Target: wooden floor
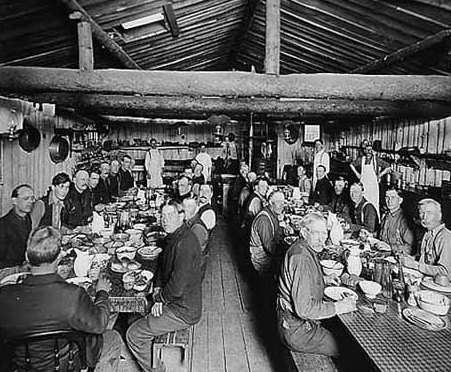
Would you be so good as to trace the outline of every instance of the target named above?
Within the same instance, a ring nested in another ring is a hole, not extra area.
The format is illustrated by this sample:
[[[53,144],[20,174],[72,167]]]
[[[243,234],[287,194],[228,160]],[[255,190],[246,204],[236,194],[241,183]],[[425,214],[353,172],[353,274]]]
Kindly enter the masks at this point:
[[[278,344],[277,335],[272,334],[268,343],[268,336],[262,336],[269,328],[256,317],[258,304],[257,292],[248,276],[248,271],[239,264],[236,252],[240,247],[235,247],[231,240],[231,235],[225,222],[220,222],[212,233],[210,245],[210,255],[203,284],[203,314],[199,323],[194,326],[194,339],[191,351],[191,359],[190,372],[286,372],[292,370],[283,363],[279,348],[273,346]],[[124,372],[137,372],[139,369],[129,354],[121,360],[120,370]],[[168,372],[180,371],[180,368],[169,366]]]
[[[227,229],[227,225],[223,221],[212,233],[210,246],[211,251],[203,285],[203,315],[200,321],[194,328],[194,339],[192,352],[191,367],[191,372],[247,372],[286,371],[280,360],[279,356],[272,346],[267,345],[266,339],[262,334],[265,330],[265,325],[260,323],[256,316],[257,308],[256,290],[246,274],[246,270],[240,269],[236,252],[240,247],[234,247]],[[273,339],[278,337],[273,334]]]

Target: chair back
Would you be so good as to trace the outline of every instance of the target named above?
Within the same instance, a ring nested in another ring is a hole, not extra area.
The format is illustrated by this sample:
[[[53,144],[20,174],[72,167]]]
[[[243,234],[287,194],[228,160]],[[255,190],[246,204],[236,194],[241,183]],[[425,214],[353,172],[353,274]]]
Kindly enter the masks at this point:
[[[5,344],[12,357],[13,371],[19,370],[19,367],[17,361],[16,348],[20,347],[24,347],[25,355],[24,366],[21,370],[30,371],[35,370],[31,361],[30,348],[30,344],[53,340],[53,371],[68,372],[75,372],[87,368],[86,349],[86,334],[78,331],[57,330],[53,331],[43,332],[33,334],[23,337],[6,339]],[[69,344],[67,368],[62,369],[60,359],[63,357],[60,353],[59,341],[62,341],[67,340]],[[76,366],[75,360],[78,351],[80,366]]]

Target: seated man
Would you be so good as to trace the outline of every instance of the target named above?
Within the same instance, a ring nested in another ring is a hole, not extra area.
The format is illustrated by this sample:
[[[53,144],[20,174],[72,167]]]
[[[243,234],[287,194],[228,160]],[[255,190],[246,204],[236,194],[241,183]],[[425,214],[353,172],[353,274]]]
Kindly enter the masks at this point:
[[[245,212],[244,221],[245,231],[247,232],[247,236],[249,237],[251,226],[254,219],[257,215],[268,203],[267,202],[266,195],[268,191],[268,180],[264,177],[259,176],[255,182],[254,187],[254,191],[249,197],[245,207]]]
[[[259,275],[263,275],[272,276],[272,274],[278,274],[280,261],[283,256],[282,245],[283,233],[283,229],[279,224],[279,220],[282,216],[285,200],[284,193],[275,191],[269,195],[269,205],[262,210],[256,217],[252,223],[250,239],[250,245],[251,261],[255,269]]]
[[[94,206],[100,203],[105,204],[109,203],[111,200],[111,183],[109,175],[110,175],[110,166],[108,162],[102,162],[100,166],[100,173],[99,182],[94,190]]]
[[[211,204],[212,194],[212,189],[210,185],[206,184],[205,185],[201,185],[199,193],[199,209],[198,213],[201,219],[204,223],[208,230],[209,235],[213,229],[216,225],[216,213],[213,208]]]
[[[55,228],[60,229],[66,224],[68,211],[65,201],[69,191],[71,182],[68,174],[64,173],[58,173],[53,177],[51,189],[49,191],[45,196],[35,202],[31,215],[34,229],[41,226],[52,226]]]
[[[117,198],[118,196],[119,198],[120,181],[120,177],[119,172],[120,165],[118,160],[112,160],[110,164],[110,173],[108,177],[110,185],[110,192],[112,200],[114,200],[113,197]]]
[[[404,266],[417,270],[428,276],[434,276],[438,274],[446,274],[451,280],[451,231],[447,229],[442,221],[442,212],[440,203],[432,199],[424,199],[419,202],[419,214],[421,225],[428,230],[422,239],[420,257],[418,262],[409,256],[402,256],[402,262]]]
[[[356,310],[356,303],[348,298],[335,302],[324,302],[324,287],[334,279],[323,277],[317,254],[323,250],[327,236],[326,220],[321,216],[313,212],[304,217],[301,223],[301,238],[288,249],[283,262],[279,280],[278,299],[278,323],[279,333],[284,344],[293,351],[338,356],[339,352],[335,336],[321,324],[321,320],[333,317],[335,315],[350,312]]]
[[[199,208],[197,200],[192,198],[188,198],[183,200],[183,205],[185,212],[185,220],[187,225],[191,230],[197,238],[201,248],[202,256],[202,261],[201,265],[202,269],[202,275],[204,276],[205,272],[206,264],[208,257],[208,250],[207,252],[209,233],[207,227],[200,217],[199,213]]]
[[[343,176],[339,176],[334,182],[334,193],[332,199],[332,201],[328,204],[326,209],[338,215],[338,217],[342,217],[347,223],[351,223],[350,209],[350,205],[351,201],[347,192],[346,187],[347,183]]]
[[[317,179],[315,187],[312,196],[312,200],[313,202],[323,206],[328,204],[332,201],[333,193],[333,188],[331,183],[329,179],[326,174],[326,169],[324,165],[319,165],[316,170]]]
[[[205,184],[205,178],[203,174],[203,165],[199,163],[196,163],[196,165],[194,169],[193,178],[192,182],[193,184],[192,188],[193,194],[197,196],[199,193],[199,189],[201,185]]]
[[[187,328],[200,320],[202,309],[202,300],[201,285],[202,281],[201,262],[201,249],[197,238],[187,225],[183,223],[184,219],[183,206],[178,202],[169,200],[162,208],[162,228],[167,232],[166,243],[155,278],[155,287],[153,295],[154,303],[149,314],[133,323],[127,331],[127,343],[142,369],[147,372],[152,371],[151,354],[151,348],[154,337],[170,332]]]
[[[385,194],[385,198],[388,211],[382,218],[381,227],[379,237],[381,241],[378,245],[378,249],[391,249],[397,252],[411,255],[414,241],[414,234],[401,208],[401,205],[403,201],[400,191],[395,188],[388,188]]]
[[[121,166],[118,171],[119,177],[119,196],[125,195],[127,190],[135,186],[134,178],[131,170],[132,168],[132,158],[128,155],[124,155],[121,161]]]
[[[89,178],[87,190],[89,195],[91,209],[94,210],[94,206],[97,204],[96,189],[99,184],[100,178],[100,170],[96,169],[91,169],[89,173]]]
[[[30,215],[34,202],[34,192],[30,185],[22,184],[13,189],[11,195],[13,208],[5,215],[0,220],[0,269],[22,265],[25,260],[25,252],[27,244],[27,240],[29,235],[32,230],[32,221]]]
[[[92,217],[92,213],[93,211],[91,203],[90,193],[88,189],[89,175],[86,170],[78,169],[74,175],[73,182],[70,187],[66,200],[68,214],[67,219],[67,224],[68,228],[73,229],[78,226],[86,225]]]
[[[355,206],[354,209],[354,214],[352,220],[353,224],[351,228],[354,232],[358,232],[363,229],[373,234],[376,233],[379,223],[378,215],[374,205],[367,201],[363,195],[363,184],[359,183],[354,183],[350,189],[350,197]]]
[[[175,184],[176,189],[174,191],[174,199],[176,199],[181,202],[185,199],[187,198],[191,198],[192,196],[192,179],[185,175],[181,175]]]
[[[5,339],[23,337],[42,332],[61,330],[86,332],[87,336],[87,358],[88,366],[93,367],[97,364],[96,371],[117,371],[123,344],[120,335],[115,331],[106,329],[110,314],[110,305],[108,299],[108,293],[112,287],[109,280],[100,278],[96,287],[96,297],[94,303],[84,289],[73,284],[66,283],[57,273],[57,265],[61,258],[61,233],[52,227],[43,227],[33,233],[29,239],[26,255],[32,271],[21,284],[9,285],[0,288],[0,333]],[[48,371],[53,370],[53,342],[30,347],[33,370]],[[68,355],[68,342],[60,349],[60,370],[67,371]],[[19,359],[19,363],[23,366],[25,361]]]

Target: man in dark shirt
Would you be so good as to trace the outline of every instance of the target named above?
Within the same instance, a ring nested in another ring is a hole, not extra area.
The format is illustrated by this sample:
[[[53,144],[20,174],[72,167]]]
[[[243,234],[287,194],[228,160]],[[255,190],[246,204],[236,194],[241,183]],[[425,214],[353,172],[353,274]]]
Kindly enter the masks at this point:
[[[25,259],[25,253],[28,237],[32,228],[32,221],[30,215],[35,199],[34,192],[30,185],[23,184],[18,186],[13,190],[11,195],[13,208],[5,215],[0,220],[0,269],[22,265]]]
[[[333,193],[333,188],[331,183],[326,174],[326,169],[324,165],[319,165],[316,170],[317,179],[313,193],[312,198],[313,202],[323,206],[328,204],[332,201]]]
[[[111,191],[109,173],[110,175],[110,165],[106,162],[102,162],[100,166],[100,175],[99,182],[94,191],[94,206],[100,203],[105,204],[109,203],[111,199]]]
[[[120,169],[119,170],[119,179],[120,177],[119,191],[120,195],[125,195],[125,192],[129,189],[133,187],[134,187],[134,179],[131,170],[131,166],[132,160],[130,156],[126,155],[124,155],[122,161],[121,160],[122,165]]]
[[[110,173],[108,177],[110,182],[110,188],[111,198],[120,196],[119,195],[119,186],[120,182],[119,171],[120,166],[118,160],[112,160],[110,166]]]
[[[356,233],[363,229],[373,234],[376,233],[379,225],[379,220],[377,212],[375,206],[366,199],[363,195],[363,190],[364,186],[360,183],[354,183],[350,189],[350,197],[354,204],[355,205],[353,223],[350,228]]]
[[[87,190],[88,186],[89,178],[88,172],[80,169],[76,171],[66,199],[67,209],[68,209],[67,226],[72,229],[78,226],[85,225],[87,224],[92,216],[92,208],[89,190]]]
[[[202,280],[201,263],[201,249],[197,238],[187,225],[183,223],[184,219],[183,205],[174,201],[170,201],[162,208],[162,223],[164,230],[169,234],[166,238],[166,244],[155,279],[154,303],[149,314],[139,319],[129,327],[126,337],[128,345],[142,369],[147,372],[152,371],[150,350],[154,337],[173,331],[187,328],[200,320],[202,309],[202,303],[201,284]]]
[[[44,227],[32,233],[26,252],[27,258],[30,264],[31,272],[21,284],[7,285],[0,288],[0,338],[10,339],[24,337],[38,333],[56,331],[79,331],[87,333],[87,358],[88,366],[95,367],[97,372],[117,371],[123,342],[120,336],[116,331],[106,330],[110,314],[110,304],[108,300],[108,293],[112,287],[108,279],[99,278],[96,288],[96,297],[94,303],[84,289],[76,285],[67,283],[56,273],[58,264],[61,258],[61,233],[52,227]],[[43,341],[31,344],[29,348],[33,371],[48,371],[53,370],[54,364],[53,353],[54,345],[53,341],[47,342]],[[68,359],[68,349],[67,343],[60,346],[60,371],[67,371]],[[17,363],[24,368],[25,357],[17,350]]]
[[[338,217],[342,217],[347,223],[351,223],[350,210],[351,200],[347,191],[345,178],[341,176],[334,181],[334,194],[331,202],[327,206],[327,210],[337,214]]]

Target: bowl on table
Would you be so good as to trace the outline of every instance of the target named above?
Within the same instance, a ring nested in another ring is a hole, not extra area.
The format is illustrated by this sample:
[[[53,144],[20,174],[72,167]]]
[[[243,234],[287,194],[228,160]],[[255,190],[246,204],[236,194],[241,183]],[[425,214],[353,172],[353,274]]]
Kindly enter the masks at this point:
[[[359,285],[361,289],[364,293],[366,297],[371,298],[375,298],[381,291],[382,287],[379,283],[372,281],[368,281],[364,280],[359,282]]]
[[[352,239],[343,239],[339,241],[341,242],[340,243],[343,247],[348,248],[352,247],[356,247],[360,246],[360,242],[356,240]]]
[[[446,315],[448,312],[451,305],[451,300],[447,297],[441,294],[428,290],[419,290],[416,295],[418,304],[420,308],[424,310],[432,313],[438,315]]]
[[[155,246],[146,246],[139,249],[138,250],[138,254],[142,259],[147,260],[155,260],[162,251],[162,249],[161,248],[154,245]]]
[[[130,239],[130,235],[126,233],[117,233],[112,236],[112,239],[115,241],[125,242]]]
[[[117,248],[116,251],[116,255],[119,260],[120,260],[123,258],[127,258],[131,260],[135,258],[136,253],[137,249],[134,247],[128,246],[122,246],[124,247]]]
[[[135,278],[135,284],[133,288],[134,290],[139,291],[144,291],[147,287],[149,283],[152,279],[154,275],[151,271],[145,270],[140,271],[142,272],[137,272]]]
[[[286,244],[291,246],[293,243],[297,241],[299,237],[295,235],[290,235],[292,236],[286,236],[284,239],[284,241]]]
[[[322,260],[321,259],[320,264],[322,267],[324,275],[329,276],[334,276],[339,277],[342,273],[344,268],[343,264],[337,261],[333,260]]]

